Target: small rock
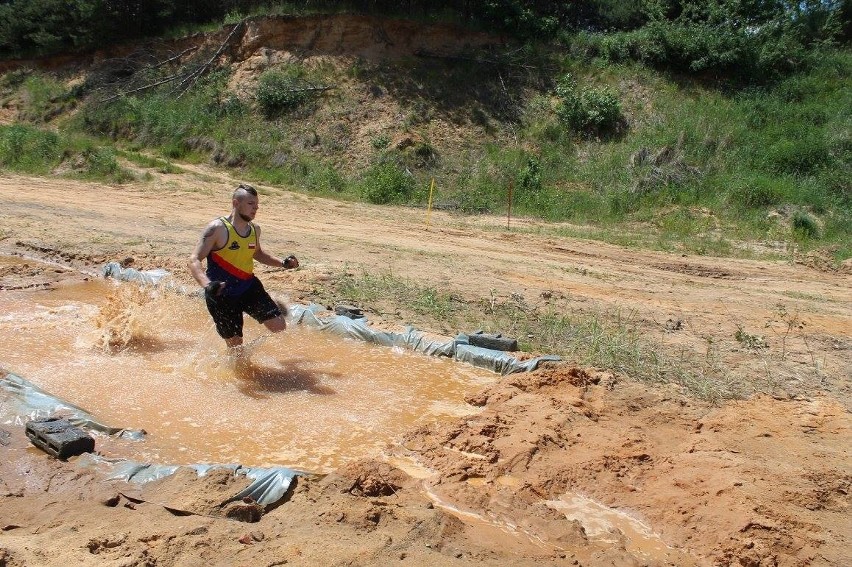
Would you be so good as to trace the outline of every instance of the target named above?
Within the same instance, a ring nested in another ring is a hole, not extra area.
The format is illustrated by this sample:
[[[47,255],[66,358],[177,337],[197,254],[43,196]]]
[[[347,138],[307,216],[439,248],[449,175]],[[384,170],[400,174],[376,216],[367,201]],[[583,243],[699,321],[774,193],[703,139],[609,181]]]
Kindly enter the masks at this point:
[[[254,542],[254,540],[250,534],[246,534],[241,537],[240,537],[238,541],[243,544],[246,545],[252,545]]]
[[[265,537],[264,533],[260,531],[254,531],[250,533],[250,534],[253,540],[257,542],[263,541]]]

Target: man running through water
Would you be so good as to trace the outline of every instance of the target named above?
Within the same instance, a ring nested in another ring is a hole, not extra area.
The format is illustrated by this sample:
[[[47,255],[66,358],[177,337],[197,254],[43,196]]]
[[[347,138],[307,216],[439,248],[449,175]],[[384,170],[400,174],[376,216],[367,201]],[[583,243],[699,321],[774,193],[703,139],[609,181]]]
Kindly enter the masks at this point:
[[[279,259],[265,252],[260,243],[260,227],[252,222],[258,210],[258,194],[255,188],[246,184],[240,184],[232,195],[232,210],[229,216],[216,218],[208,224],[190,258],[188,266],[193,276],[204,289],[207,307],[215,323],[218,334],[224,339],[230,351],[239,354],[243,343],[243,312],[247,313],[273,333],[286,329],[285,315],[265,290],[261,282],[253,273],[254,260],[270,266],[292,269],[299,267],[299,261],[295,256]],[[201,263],[206,259],[206,272]]]

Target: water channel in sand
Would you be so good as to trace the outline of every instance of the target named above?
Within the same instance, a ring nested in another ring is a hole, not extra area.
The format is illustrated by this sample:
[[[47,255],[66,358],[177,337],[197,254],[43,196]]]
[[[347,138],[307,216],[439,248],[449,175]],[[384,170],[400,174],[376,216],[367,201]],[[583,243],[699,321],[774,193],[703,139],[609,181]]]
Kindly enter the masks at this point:
[[[97,436],[97,447],[104,455],[164,464],[231,463],[290,466],[314,472],[327,472],[352,459],[378,454],[402,432],[419,423],[460,416],[476,410],[463,402],[464,394],[497,380],[496,374],[470,366],[394,348],[376,346],[295,325],[276,335],[269,335],[262,326],[247,318],[245,333],[251,363],[237,366],[226,354],[223,341],[219,338],[201,299],[130,284],[97,280],[57,286],[50,290],[0,291],[0,365],[26,378],[57,397],[86,409],[104,424],[148,431],[146,441],[134,442]],[[10,419],[0,411],[0,422]]]

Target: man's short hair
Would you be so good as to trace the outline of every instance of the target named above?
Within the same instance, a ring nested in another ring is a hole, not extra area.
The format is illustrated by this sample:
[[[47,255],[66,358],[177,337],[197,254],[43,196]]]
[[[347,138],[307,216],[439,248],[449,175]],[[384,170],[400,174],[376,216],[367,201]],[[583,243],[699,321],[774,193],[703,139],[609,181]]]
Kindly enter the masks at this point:
[[[246,192],[251,195],[256,197],[258,194],[257,190],[251,185],[244,183],[240,183],[234,192],[232,198],[238,198],[241,190]]]

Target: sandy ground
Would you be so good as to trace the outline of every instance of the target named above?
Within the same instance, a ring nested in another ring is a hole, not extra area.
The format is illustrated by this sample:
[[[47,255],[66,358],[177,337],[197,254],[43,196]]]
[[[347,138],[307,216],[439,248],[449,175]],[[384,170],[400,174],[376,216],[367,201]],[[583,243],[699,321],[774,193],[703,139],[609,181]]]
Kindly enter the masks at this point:
[[[711,343],[734,380],[763,385],[764,394],[714,405],[687,397],[677,386],[647,386],[603,370],[554,363],[533,373],[509,376],[467,400],[482,412],[452,423],[403,432],[391,462],[358,461],[322,478],[301,478],[283,503],[266,511],[256,524],[232,520],[214,505],[220,495],[234,493],[243,481],[220,473],[201,478],[182,473],[143,487],[111,482],[29,448],[22,428],[0,423],[0,566],[89,564],[96,565],[546,565],[844,565],[852,537],[850,517],[849,350],[852,346],[852,276],[793,262],[720,259],[641,251],[564,237],[545,225],[519,220],[508,231],[502,218],[463,219],[434,211],[427,227],[424,211],[335,202],[265,188],[258,217],[267,250],[298,255],[304,267],[292,273],[260,269],[267,286],[287,292],[293,301],[309,301],[323,281],[345,270],[390,273],[470,299],[522,297],[529,305],[562,311],[629,311],[653,340],[701,355]],[[0,178],[0,252],[56,262],[59,267],[13,265],[0,271],[0,290],[50,286],[56,281],[96,272],[105,261],[132,257],[136,268],[166,267],[190,285],[184,262],[208,220],[227,211],[234,180],[202,168],[123,186],[5,175]],[[766,335],[776,349],[784,342],[784,358],[755,355],[732,338],[738,328]],[[797,318],[793,329],[779,313],[780,307]],[[176,516],[167,507],[190,512]]]

